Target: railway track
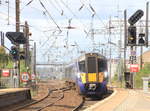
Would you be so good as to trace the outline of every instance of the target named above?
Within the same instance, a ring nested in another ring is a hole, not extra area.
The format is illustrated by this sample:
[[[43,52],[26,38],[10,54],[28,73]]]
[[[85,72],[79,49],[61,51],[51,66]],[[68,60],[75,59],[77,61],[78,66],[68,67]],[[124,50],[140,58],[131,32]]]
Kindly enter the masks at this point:
[[[80,107],[81,109],[82,107],[83,106],[85,102],[85,98],[83,96],[82,100],[79,105],[75,107],[72,111],[79,111]]]
[[[51,106],[57,102],[64,98],[64,91],[70,90],[70,87],[64,87],[62,88],[54,89],[50,90],[49,88],[48,93],[45,97],[44,97],[41,99],[25,105],[19,107],[13,110],[14,111],[30,111],[28,110],[33,111],[40,111],[46,108],[46,107],[50,107]]]
[[[58,87],[58,85],[51,87],[52,89],[48,89],[49,87],[47,87],[47,92],[45,91],[44,91],[46,95],[42,98],[33,102],[24,105],[16,106],[18,107],[11,110],[6,110],[9,111],[42,111],[61,111],[82,111],[87,108],[96,103],[103,100],[103,99],[97,99],[96,97],[93,99],[91,99],[87,97],[85,98],[84,96],[83,98],[80,96],[78,94],[75,90],[71,90],[74,89],[73,86],[73,85],[68,86],[68,85],[65,84],[65,85],[60,84]],[[110,95],[110,91],[109,94],[105,95],[104,99],[105,98],[108,97]],[[50,84],[54,84],[56,83],[52,83]]]
[[[113,92],[113,89],[109,89],[107,94],[103,95],[103,97],[102,98],[94,97],[84,97],[81,103],[80,104],[76,109],[72,110],[73,111],[82,111],[91,106],[100,101],[102,101],[106,98],[110,96]]]

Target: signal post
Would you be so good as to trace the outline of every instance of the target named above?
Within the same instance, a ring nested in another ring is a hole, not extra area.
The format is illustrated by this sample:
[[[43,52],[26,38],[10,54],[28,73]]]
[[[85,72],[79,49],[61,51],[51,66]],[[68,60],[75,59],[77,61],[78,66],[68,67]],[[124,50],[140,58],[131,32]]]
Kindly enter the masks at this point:
[[[10,53],[12,56],[14,63],[14,74],[15,78],[14,81],[14,85],[15,87],[19,87],[20,81],[20,74],[19,67],[20,53],[19,55],[20,52],[17,46],[21,44],[25,44],[27,40],[25,36],[24,38],[24,33],[22,32],[7,32],[6,35],[6,37],[10,40],[12,44],[13,44],[15,45],[11,47],[11,49]]]
[[[125,71],[125,77],[126,79],[126,74],[130,75],[128,79],[128,81],[126,81],[126,86],[130,86],[126,88],[134,88],[134,77],[136,73],[137,71],[138,73],[138,69],[139,65],[137,64],[136,57],[136,50],[137,46],[148,46],[148,10],[149,4],[147,1],[146,10],[146,24],[145,33],[139,33],[137,37],[137,32],[135,24],[137,21],[141,19],[141,18],[144,14],[145,13],[141,10],[137,10],[128,20],[128,22],[130,25],[131,26],[127,27],[126,16],[127,16],[126,14],[126,10],[124,14],[125,28],[124,26],[125,30],[125,50],[128,45],[130,48],[131,53],[129,58],[130,68],[130,72],[126,72],[126,68]]]

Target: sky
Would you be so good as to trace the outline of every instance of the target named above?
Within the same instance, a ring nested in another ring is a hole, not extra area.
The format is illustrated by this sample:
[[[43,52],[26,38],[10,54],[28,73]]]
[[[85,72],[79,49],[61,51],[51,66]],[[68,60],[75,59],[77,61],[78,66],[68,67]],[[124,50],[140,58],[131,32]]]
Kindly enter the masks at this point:
[[[115,34],[121,30],[117,24],[112,21],[114,20],[119,20],[123,19],[123,13],[126,8],[127,12],[128,19],[136,10],[141,9],[145,12],[146,4],[147,0],[20,0],[20,14],[21,24],[22,26],[26,20],[30,27],[30,31],[33,35],[29,38],[37,43],[37,62],[43,63],[50,62],[60,62],[69,61],[75,58],[81,54],[78,52],[89,52],[93,50],[101,52],[109,58],[109,50],[110,46],[108,45],[108,41],[111,37],[111,41],[117,45],[111,45],[113,58],[118,57],[118,41],[119,39],[123,40],[123,30],[121,34]],[[0,21],[1,25],[0,30],[4,32],[11,31],[15,31],[15,0],[9,0],[9,15],[8,12],[8,0],[1,0],[0,9]],[[108,35],[109,20],[113,22],[110,24],[115,28],[112,31],[111,35]],[[12,45],[9,40],[8,41],[6,37],[6,41],[5,43],[8,48]],[[69,29],[65,28],[69,25],[69,19],[71,25],[75,29]],[[95,32],[94,37],[91,33],[92,27]],[[33,45],[33,41],[31,41],[30,44]],[[21,27],[21,32],[24,27]],[[143,19],[146,17],[144,15]],[[9,16],[9,21],[7,20]]]

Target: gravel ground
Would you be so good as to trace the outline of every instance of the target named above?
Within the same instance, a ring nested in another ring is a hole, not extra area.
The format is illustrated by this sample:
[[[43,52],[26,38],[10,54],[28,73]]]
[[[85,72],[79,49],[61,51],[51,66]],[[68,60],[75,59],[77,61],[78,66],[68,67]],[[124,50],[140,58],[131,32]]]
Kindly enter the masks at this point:
[[[80,104],[82,100],[81,96],[79,96],[77,92],[74,90],[69,90],[64,92],[64,99],[61,100],[56,103],[52,106],[46,108],[41,111],[70,111]],[[36,85],[38,85],[38,90],[34,91],[35,92],[31,94],[33,95],[32,98],[33,100],[32,101],[38,100],[44,97],[46,96],[44,95],[47,95],[49,87],[51,89],[60,88],[65,86],[65,82],[63,81],[54,80],[51,80],[47,81],[40,82]],[[8,107],[0,110],[1,111],[11,111],[15,108],[19,106],[21,106],[27,103],[32,102],[30,101],[24,101],[26,102],[22,102]],[[85,106],[82,110],[100,101],[102,100],[88,100],[85,104]]]
[[[0,111],[11,111],[15,108],[19,106],[21,106],[30,102],[37,100],[39,100],[47,95],[49,87],[51,89],[60,88],[65,86],[65,82],[63,81],[54,80],[50,80],[48,81],[43,81],[38,83],[37,86],[38,84],[38,89],[36,91],[32,92],[32,101],[27,101],[21,102],[17,104],[12,105],[6,108],[4,108],[1,110]],[[79,96],[75,90],[67,90],[69,91],[65,91],[64,94],[64,99],[63,99],[59,101],[51,107],[49,107],[45,109],[42,110],[44,111],[69,111],[76,107],[78,105],[79,105],[82,99],[81,100],[81,96]]]
[[[69,91],[65,91],[64,94],[64,99],[61,100],[55,104],[51,107],[49,107],[43,110],[44,111],[70,111],[76,107],[78,105],[79,105],[82,99],[81,98],[77,93],[75,90],[67,90]]]

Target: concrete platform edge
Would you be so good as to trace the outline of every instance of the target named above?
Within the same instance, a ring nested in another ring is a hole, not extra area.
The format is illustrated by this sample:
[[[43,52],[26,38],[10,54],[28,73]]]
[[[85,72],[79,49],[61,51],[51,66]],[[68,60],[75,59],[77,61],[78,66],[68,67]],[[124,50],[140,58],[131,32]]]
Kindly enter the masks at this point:
[[[10,105],[23,101],[27,100],[31,100],[31,96],[30,89],[25,89],[21,90],[8,92],[6,92],[0,95],[0,108],[9,106]]]
[[[112,95],[107,98],[106,98],[103,100],[95,104],[84,110],[82,111],[93,111],[93,109],[94,109],[102,104],[110,99],[114,96],[116,95],[117,91],[115,88],[114,91]]]

